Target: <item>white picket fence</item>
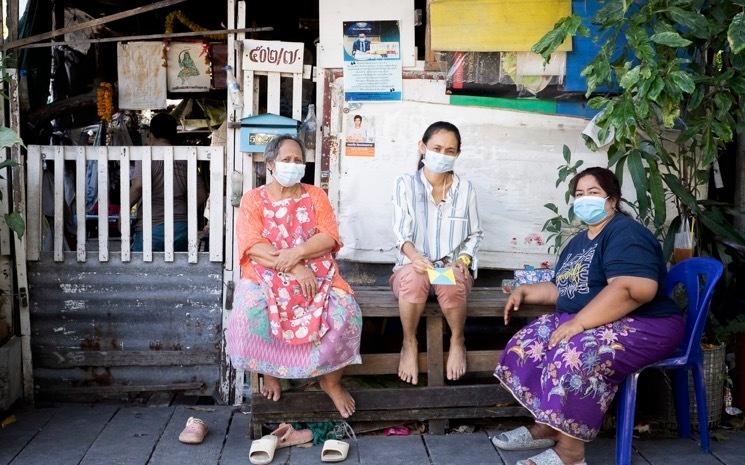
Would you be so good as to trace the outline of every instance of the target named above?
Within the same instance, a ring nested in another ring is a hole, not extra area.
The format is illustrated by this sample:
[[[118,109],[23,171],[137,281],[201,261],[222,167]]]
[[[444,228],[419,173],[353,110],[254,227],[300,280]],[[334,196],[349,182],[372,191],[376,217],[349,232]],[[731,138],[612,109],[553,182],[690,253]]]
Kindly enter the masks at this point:
[[[104,213],[98,215],[98,259],[102,262],[109,261],[109,173],[109,162],[119,162],[120,168],[121,262],[132,260],[131,246],[130,201],[130,161],[142,161],[142,194],[143,242],[142,260],[149,262],[153,261],[152,238],[152,196],[151,161],[164,161],[164,261],[174,262],[174,212],[173,173],[175,161],[187,161],[188,262],[198,263],[197,161],[209,161],[209,256],[211,261],[220,262],[223,258],[224,175],[224,147],[180,146],[151,147],[141,146],[49,146],[29,145],[27,153],[27,256],[30,261],[39,261],[42,241],[42,165],[44,161],[54,165],[54,262],[65,261],[64,246],[64,177],[65,161],[75,161],[75,209],[77,220],[77,261],[86,262],[86,169],[88,161],[98,161],[98,211]]]

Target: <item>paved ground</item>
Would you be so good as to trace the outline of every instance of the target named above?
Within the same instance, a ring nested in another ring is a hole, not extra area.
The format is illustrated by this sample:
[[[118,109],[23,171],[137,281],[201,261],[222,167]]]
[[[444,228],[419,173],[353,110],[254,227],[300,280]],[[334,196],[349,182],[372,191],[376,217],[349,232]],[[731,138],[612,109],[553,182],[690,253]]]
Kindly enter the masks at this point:
[[[133,407],[72,405],[63,407],[16,412],[16,422],[0,430],[0,465],[247,465],[250,442],[247,438],[249,416],[227,407],[208,406]],[[361,436],[352,446],[347,463],[370,465],[445,465],[513,464],[532,453],[505,453],[497,451],[488,439],[491,431],[471,434],[431,435],[401,437]],[[635,465],[745,465],[745,432],[723,432],[727,439],[713,444],[713,455],[703,455],[694,441],[680,439],[635,441]],[[198,446],[189,446],[178,443],[177,437],[188,416],[199,416],[209,424],[210,432],[204,443]],[[273,463],[299,465],[320,464],[320,447],[280,449]],[[614,444],[612,439],[600,439],[588,446],[587,461],[590,465],[613,465]]]

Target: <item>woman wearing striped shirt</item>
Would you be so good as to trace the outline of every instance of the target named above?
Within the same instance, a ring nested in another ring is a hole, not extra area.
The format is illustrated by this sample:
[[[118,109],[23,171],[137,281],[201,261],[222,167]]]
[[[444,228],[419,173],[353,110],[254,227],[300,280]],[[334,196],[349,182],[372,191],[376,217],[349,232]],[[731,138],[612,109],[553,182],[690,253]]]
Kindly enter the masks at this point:
[[[404,335],[398,374],[401,379],[412,384],[418,384],[418,375],[416,330],[430,291],[435,294],[451,329],[450,349],[446,369],[448,380],[458,380],[466,371],[466,353],[464,338],[467,300],[473,281],[470,269],[476,270],[476,253],[483,236],[479,221],[475,190],[470,182],[453,173],[453,166],[460,153],[461,137],[457,127],[447,122],[436,122],[429,126],[419,143],[420,163],[416,173],[399,177],[395,187],[393,224],[399,255],[390,283],[398,299]],[[435,267],[452,267],[456,281],[455,285],[431,285],[426,271]]]

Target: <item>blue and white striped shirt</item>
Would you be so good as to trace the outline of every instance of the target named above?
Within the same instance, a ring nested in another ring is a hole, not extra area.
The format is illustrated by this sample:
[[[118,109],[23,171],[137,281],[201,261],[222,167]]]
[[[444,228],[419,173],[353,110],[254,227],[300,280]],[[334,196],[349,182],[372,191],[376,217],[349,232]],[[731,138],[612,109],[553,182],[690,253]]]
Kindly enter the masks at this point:
[[[472,268],[476,271],[478,247],[484,235],[480,225],[475,191],[471,182],[467,180],[461,180],[459,176],[454,174],[452,184],[447,193],[443,202],[436,204],[432,196],[433,188],[420,169],[416,174],[400,176],[397,180],[393,198],[394,208],[393,225],[398,253],[397,266],[406,264],[411,261],[401,252],[401,248],[406,242],[410,242],[431,261],[447,259],[451,261],[463,253],[473,257]]]

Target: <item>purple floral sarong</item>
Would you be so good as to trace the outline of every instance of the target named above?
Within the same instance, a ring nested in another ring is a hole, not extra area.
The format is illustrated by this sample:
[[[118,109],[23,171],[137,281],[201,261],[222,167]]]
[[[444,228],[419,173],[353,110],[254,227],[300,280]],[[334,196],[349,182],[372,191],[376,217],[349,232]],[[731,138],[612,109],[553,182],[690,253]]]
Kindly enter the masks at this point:
[[[625,317],[617,321],[585,331],[573,337],[566,343],[547,349],[551,334],[557,327],[576,315],[568,313],[555,313],[542,316],[516,333],[508,343],[496,368],[494,374],[502,384],[535,418],[536,422],[548,425],[572,437],[585,441],[593,440],[599,432],[603,419],[620,384],[628,374],[671,355],[680,344],[684,331],[684,318],[679,315],[664,317]]]

